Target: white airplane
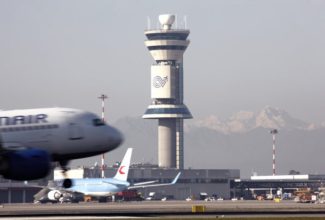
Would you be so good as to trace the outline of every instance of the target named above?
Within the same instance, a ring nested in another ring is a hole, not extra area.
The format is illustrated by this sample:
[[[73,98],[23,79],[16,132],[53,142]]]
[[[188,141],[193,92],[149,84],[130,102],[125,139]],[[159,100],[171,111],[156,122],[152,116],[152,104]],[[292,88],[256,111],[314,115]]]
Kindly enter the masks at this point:
[[[51,161],[58,161],[65,171],[68,160],[92,156],[113,150],[119,146],[123,140],[122,134],[116,129],[104,123],[99,117],[92,113],[81,110],[66,108],[40,108],[35,109],[0,111],[0,174],[9,179],[20,180],[28,180],[41,178],[47,175],[51,168]],[[68,188],[72,182],[67,178],[63,185]]]
[[[152,184],[157,181],[152,181],[136,183],[132,185],[127,181],[130,163],[132,151],[132,148],[128,148],[126,153],[117,171],[116,175],[112,178],[100,178],[78,179],[72,179],[72,184],[71,188],[61,189],[58,187],[48,187],[52,189],[52,190],[48,192],[48,199],[53,200],[58,200],[64,193],[69,192],[81,193],[85,195],[100,197],[105,197],[113,195],[124,190],[140,188],[153,187],[172,185],[176,183],[181,173],[179,172],[172,182],[159,184]],[[60,180],[55,183],[59,186],[61,185]]]

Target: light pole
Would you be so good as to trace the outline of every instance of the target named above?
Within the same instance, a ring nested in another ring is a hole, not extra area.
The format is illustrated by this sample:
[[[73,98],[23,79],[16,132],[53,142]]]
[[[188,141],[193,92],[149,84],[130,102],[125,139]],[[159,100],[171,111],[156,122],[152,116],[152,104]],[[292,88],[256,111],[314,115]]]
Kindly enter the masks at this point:
[[[277,175],[276,174],[275,167],[275,136],[278,132],[278,131],[277,129],[273,129],[269,132],[272,134],[273,140],[273,164],[272,162],[273,176]]]
[[[101,99],[102,107],[102,118],[101,118],[104,123],[105,121],[105,99],[109,98],[104,94],[103,94],[97,98]],[[105,161],[105,155],[103,152],[101,159],[101,177],[104,178],[105,178],[104,169],[105,163],[104,159]]]

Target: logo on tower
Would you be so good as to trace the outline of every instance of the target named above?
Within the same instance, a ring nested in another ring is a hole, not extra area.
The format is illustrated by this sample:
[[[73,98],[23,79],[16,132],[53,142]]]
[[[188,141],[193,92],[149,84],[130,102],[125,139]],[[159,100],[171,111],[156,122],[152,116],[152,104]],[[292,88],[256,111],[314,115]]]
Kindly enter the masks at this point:
[[[156,88],[164,87],[164,86],[168,80],[168,77],[166,76],[163,78],[159,76],[155,76],[153,79],[153,86]]]

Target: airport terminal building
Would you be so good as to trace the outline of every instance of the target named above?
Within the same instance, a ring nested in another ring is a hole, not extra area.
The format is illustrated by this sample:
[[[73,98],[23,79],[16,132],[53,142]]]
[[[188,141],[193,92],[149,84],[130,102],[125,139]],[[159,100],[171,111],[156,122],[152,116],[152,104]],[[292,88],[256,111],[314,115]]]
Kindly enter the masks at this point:
[[[181,170],[181,175],[176,184],[169,186],[146,188],[138,190],[144,198],[148,198],[150,193],[153,192],[169,199],[182,200],[190,197],[196,200],[200,200],[200,194],[205,194],[209,196],[226,199],[236,198],[253,199],[252,197],[244,197],[252,191],[270,191],[271,188],[275,194],[275,191],[282,188],[284,193],[289,189],[308,188],[317,189],[325,186],[325,175],[300,175],[305,178],[299,178],[283,179],[283,176],[277,176],[270,178],[259,177],[260,179],[253,178],[248,180],[240,179],[240,171],[237,169],[187,169],[183,170],[173,169],[163,169],[158,167],[133,165],[129,171],[129,176],[128,180],[131,184],[141,182],[156,180],[160,183],[170,183]],[[23,182],[13,181],[0,178],[0,203],[32,203],[34,200],[34,195],[42,189],[42,186],[46,186],[50,180],[63,178],[60,170],[54,170],[48,178],[29,182],[26,184]],[[99,178],[101,175],[101,168],[99,166],[90,168],[82,168],[70,169],[67,175],[71,178]],[[109,167],[104,170],[105,177],[113,177],[117,171],[117,167]],[[36,187],[38,184],[40,187]]]

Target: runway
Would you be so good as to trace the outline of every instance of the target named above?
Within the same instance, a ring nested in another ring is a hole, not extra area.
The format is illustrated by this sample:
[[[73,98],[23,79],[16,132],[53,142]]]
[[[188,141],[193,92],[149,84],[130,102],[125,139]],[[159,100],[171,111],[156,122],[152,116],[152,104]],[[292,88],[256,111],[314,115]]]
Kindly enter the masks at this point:
[[[184,201],[146,201],[142,202],[130,202],[108,203],[94,203],[96,202],[73,204],[2,204],[0,207],[0,217],[17,216],[62,216],[124,216],[147,217],[161,216],[216,215],[230,215],[234,216],[239,215],[302,215],[320,215],[325,216],[325,204],[309,204],[295,203],[291,201],[283,201],[279,203],[276,203],[272,201],[215,201],[211,202],[197,201],[192,201],[188,202]],[[201,208],[204,207],[204,210],[198,209],[198,212],[194,213],[192,211],[193,206]]]

